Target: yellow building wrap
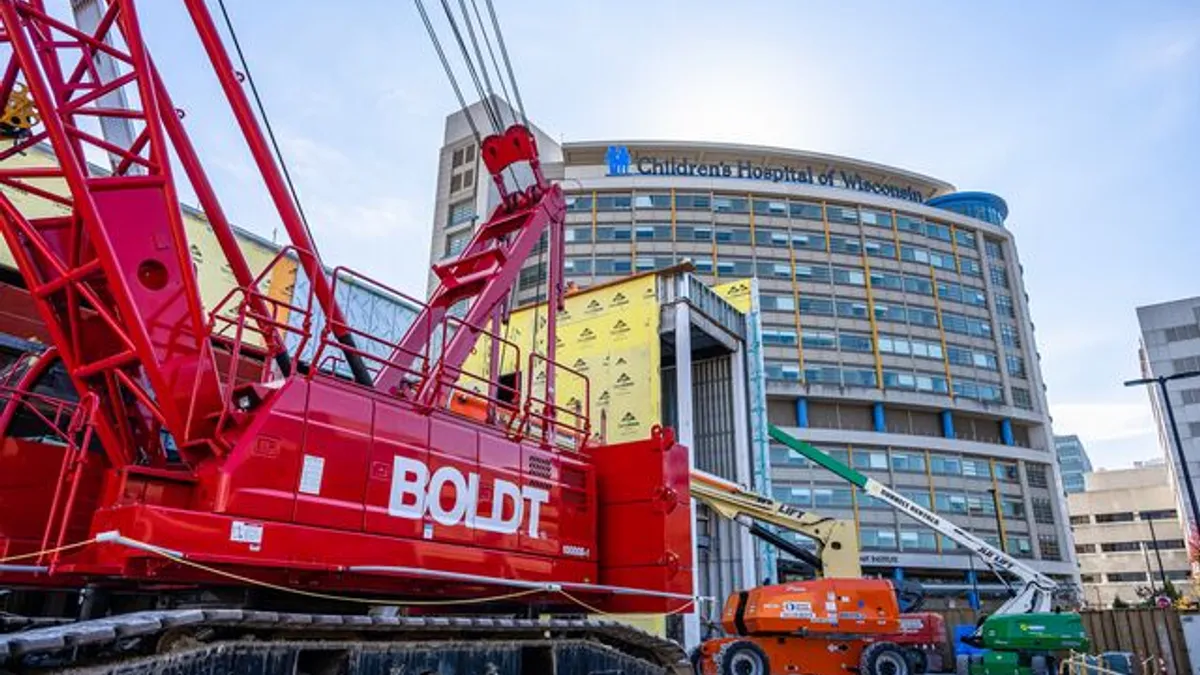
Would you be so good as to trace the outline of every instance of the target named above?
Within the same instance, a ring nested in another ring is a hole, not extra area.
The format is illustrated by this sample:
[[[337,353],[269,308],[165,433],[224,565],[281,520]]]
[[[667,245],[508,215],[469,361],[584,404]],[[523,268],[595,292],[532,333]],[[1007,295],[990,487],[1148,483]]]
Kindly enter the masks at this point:
[[[197,281],[203,306],[211,311],[228,293],[236,285],[231,270],[208,222],[199,210],[183,207],[183,218],[192,259],[196,266]],[[66,206],[33,196],[9,186],[0,186],[0,191],[28,218],[68,215],[71,210]],[[297,265],[295,259],[285,259],[275,266],[261,290],[270,297],[285,303],[291,303]],[[276,247],[239,233],[235,233],[252,273],[259,274],[278,252]],[[53,156],[43,148],[37,147],[4,160],[5,167],[42,167],[55,165]],[[65,181],[58,179],[34,179],[27,181],[32,185],[60,195],[68,194]],[[5,242],[0,237],[0,266],[15,267],[15,261]]]
[[[590,407],[588,411],[594,434],[602,434],[606,442],[615,443],[649,438],[651,428],[661,420],[661,396],[659,318],[655,275],[649,273],[567,296],[564,310],[558,314],[556,361],[564,367],[556,370],[555,404],[570,409],[584,400],[584,379],[569,371],[576,371],[590,383]],[[520,349],[522,386],[538,399],[544,396],[545,368],[540,364],[535,366],[532,387],[528,387],[528,366],[536,319],[538,351],[544,353],[546,342],[547,307],[543,304],[514,311],[507,326],[501,329],[500,336]],[[482,393],[489,370],[491,339],[482,337],[465,364],[460,386]],[[513,347],[506,347],[501,350],[501,374],[511,373],[518,368]]]
[[[748,279],[740,279],[711,287],[720,296],[736,309],[743,313],[748,313],[751,308],[751,281]]]

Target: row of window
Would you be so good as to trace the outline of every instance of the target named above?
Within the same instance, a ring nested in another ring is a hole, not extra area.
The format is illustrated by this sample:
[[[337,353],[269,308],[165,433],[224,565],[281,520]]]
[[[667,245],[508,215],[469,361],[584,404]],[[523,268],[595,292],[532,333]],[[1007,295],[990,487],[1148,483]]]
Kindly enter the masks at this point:
[[[674,208],[679,211],[709,211],[719,213],[735,213],[809,220],[819,222],[823,221],[821,204],[794,200],[772,199],[752,199],[747,197],[705,193],[677,193],[674,197]],[[954,228],[945,224],[929,222],[915,216],[900,214],[894,219],[891,212],[862,208],[827,204],[823,217],[832,223],[859,224],[888,229],[896,229],[945,241],[955,241],[959,246],[976,248],[976,235],[972,232]],[[594,197],[590,195],[570,195],[566,196],[567,210],[575,212],[608,211],[627,211],[637,209],[671,210],[673,197],[668,193],[634,194],[624,193],[599,193]]]
[[[1104,581],[1112,583],[1134,583],[1147,581],[1147,574],[1143,572],[1111,572],[1105,575],[1095,574],[1081,574],[1082,583],[1098,584]],[[1187,581],[1191,575],[1190,570],[1166,570],[1162,573],[1171,581]],[[1160,573],[1155,572],[1155,580],[1160,579]]]
[[[928,464],[928,473],[940,476],[963,476],[972,478],[995,479],[1002,482],[1015,483],[1020,480],[1017,463],[935,453],[929,453]],[[888,470],[906,473],[927,473],[926,454],[918,450],[863,450],[827,449],[825,453],[845,464],[850,464],[859,469],[881,471]],[[771,460],[773,465],[785,467],[806,467],[813,466],[804,457],[781,445],[771,444]],[[1027,465],[1027,472],[1035,468],[1045,469],[1038,465]]]
[[[1144,549],[1148,551],[1161,550],[1186,550],[1186,542],[1182,539],[1167,539],[1163,540],[1129,541],[1104,542],[1098,545],[1093,543],[1085,544],[1076,544],[1075,549],[1078,554],[1091,554],[1099,552],[1108,553],[1133,552],[1139,552]]]
[[[765,364],[767,379],[785,382],[799,382],[838,385],[853,387],[878,387],[879,383],[876,371],[870,368],[839,367],[833,364],[806,361],[803,369],[795,362],[768,359]],[[887,389],[905,390],[943,394],[949,394],[950,388],[944,374],[884,369],[882,386]],[[953,381],[954,394],[959,397],[989,402],[1003,402],[1003,395],[1000,385],[993,383],[981,382],[956,376]]]
[[[879,353],[942,360],[945,353],[952,364],[994,371],[998,370],[996,354],[992,351],[951,345],[943,352],[942,343],[883,334],[879,338]],[[842,331],[837,333],[813,329],[806,329],[799,332],[801,345],[806,349],[837,349],[850,352],[873,353],[873,347],[871,335]],[[762,338],[765,344],[792,346],[797,345],[797,331],[791,328],[770,326],[763,329]]]
[[[1095,514],[1094,522],[1099,524],[1133,522],[1135,518],[1135,512],[1111,512]],[[1177,510],[1173,509],[1154,510],[1140,511],[1136,513],[1136,519],[1144,521],[1153,520],[1172,520],[1178,518]],[[1071,524],[1076,525],[1089,524],[1093,522],[1093,517],[1087,514],[1077,514],[1070,517]]]

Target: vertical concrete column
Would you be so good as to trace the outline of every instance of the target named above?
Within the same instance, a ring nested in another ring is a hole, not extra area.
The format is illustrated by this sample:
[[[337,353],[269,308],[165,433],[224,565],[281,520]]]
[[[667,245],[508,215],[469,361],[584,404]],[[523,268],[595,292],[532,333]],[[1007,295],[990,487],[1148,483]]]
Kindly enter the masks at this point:
[[[944,438],[953,439],[956,437],[954,427],[952,411],[948,410],[943,410],[940,415],[943,434]]]
[[[690,328],[690,306],[685,302],[676,302],[675,307],[674,327],[677,427],[677,440],[688,448],[689,470],[695,470],[695,430],[694,426],[692,370],[692,354]],[[684,634],[684,648],[689,651],[700,643],[700,612],[704,609],[697,603],[690,612],[683,614]],[[697,538],[694,530],[696,521],[696,500],[690,499],[691,522],[693,526],[692,549],[693,566],[698,562]],[[694,567],[692,596],[699,596],[699,579]]]
[[[881,433],[886,431],[886,423],[884,406],[882,402],[875,402],[872,407],[874,431]]]
[[[797,397],[795,404],[796,408],[797,424],[798,428],[807,428],[809,425],[808,410],[807,399],[804,397]]]
[[[735,481],[743,485],[753,485],[753,474],[751,468],[752,452],[749,413],[749,404],[747,399],[749,383],[747,378],[746,355],[743,344],[739,342],[737,347],[731,355],[731,383],[734,421]],[[735,585],[742,590],[756,586],[755,545],[748,528],[739,526],[735,528],[739,539],[740,563],[740,578]]]

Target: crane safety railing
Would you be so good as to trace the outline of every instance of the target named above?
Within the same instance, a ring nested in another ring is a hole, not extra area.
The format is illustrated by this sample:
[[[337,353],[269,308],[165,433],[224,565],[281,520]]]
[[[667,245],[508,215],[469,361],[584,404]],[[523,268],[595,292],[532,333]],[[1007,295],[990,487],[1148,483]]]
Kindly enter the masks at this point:
[[[590,380],[580,371],[551,360],[539,353],[530,353],[527,371],[528,384],[524,410],[525,426],[521,434],[534,437],[562,448],[584,451],[590,441],[591,429],[589,412],[590,394]],[[579,397],[571,397],[564,402],[560,402],[559,391],[569,391],[575,388],[581,393]],[[554,373],[555,390],[551,391],[547,384],[552,380],[546,376],[552,368]],[[564,386],[573,380],[576,384],[569,388]]]
[[[278,272],[280,265],[306,254],[292,246],[284,248],[267,264],[249,287],[234,287],[216,305],[209,315],[209,339],[203,345],[216,365],[222,404],[215,428],[220,439],[226,422],[235,409],[236,392],[243,385],[267,382],[284,376],[275,358],[284,353],[292,368],[301,367],[300,358],[311,339],[313,312],[313,294],[307,294],[303,305],[261,291],[265,282]],[[190,438],[195,409],[189,411],[185,438]],[[199,372],[193,384],[193,405],[200,384]],[[289,337],[295,345],[288,347]]]
[[[47,566],[52,570],[59,557],[57,549],[62,547],[67,537],[84,467],[88,460],[88,449],[92,446],[94,426],[98,400],[95,394],[88,392],[76,402],[34,392],[20,387],[20,382],[8,381],[0,387],[0,438],[15,438],[44,445],[62,447],[63,454],[45,522],[39,550],[44,552],[36,558],[36,566]]]
[[[401,373],[401,384],[385,394],[496,426],[512,438],[530,438],[565,449],[584,450],[590,438],[590,384],[586,375],[533,351],[523,360],[520,346],[500,333],[467,324],[462,318],[446,312],[428,333],[432,337],[417,349],[403,347],[405,327],[386,337],[354,324],[352,303],[346,301],[345,319],[323,317],[319,328],[312,287],[302,300],[286,300],[261,290],[283,262],[304,253],[287,246],[261,271],[251,288],[235,287],[210,312],[210,338],[206,345],[217,362],[223,404],[216,428],[218,437],[236,408],[237,390],[247,384],[268,382],[282,376],[274,358],[282,350],[296,369],[306,377],[333,377],[351,384],[345,354],[356,354],[373,378],[388,368]],[[427,307],[425,303],[365,274],[340,266],[331,271],[333,297],[349,301],[353,293],[371,294],[383,300],[393,326],[408,312],[414,317]],[[485,359],[472,360],[471,365],[447,363],[441,357],[441,348],[462,329],[477,334],[476,350],[485,351],[515,372],[502,373]],[[545,374],[552,368],[561,391],[567,383],[578,394],[565,401],[545,388]],[[431,383],[434,394],[421,403],[415,395]],[[351,335],[354,345],[344,344],[336,335]]]

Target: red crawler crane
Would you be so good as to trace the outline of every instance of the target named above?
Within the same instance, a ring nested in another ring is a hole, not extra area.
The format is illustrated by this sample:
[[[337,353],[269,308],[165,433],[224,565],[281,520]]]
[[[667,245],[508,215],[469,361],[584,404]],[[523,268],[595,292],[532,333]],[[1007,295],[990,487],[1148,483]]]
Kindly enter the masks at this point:
[[[550,236],[551,307],[561,300],[563,196],[541,173],[534,136],[520,125],[483,141],[481,153],[502,200],[458,259],[434,267],[440,283],[404,338],[392,343],[349,326],[335,302],[337,284],[354,280],[398,293],[344,269],[328,276],[264,139],[203,0],[183,0],[292,243],[277,259],[297,258],[312,287],[312,298],[287,303],[264,294],[250,270],[143,41],[134,0],[110,0],[95,30],[85,32],[47,14],[41,0],[0,0],[0,50],[7,53],[0,96],[28,114],[3,121],[18,138],[0,153],[0,227],[54,346],[25,375],[0,384],[0,559],[68,547],[0,566],[0,585],[56,589],[118,589],[155,594],[253,581],[350,595],[368,593],[396,599],[469,598],[519,589],[530,593],[512,604],[580,611],[574,600],[607,611],[672,611],[687,605],[692,594],[686,451],[665,431],[641,443],[596,446],[586,414],[557,405],[552,384],[535,389],[533,372],[579,378],[547,355],[528,354],[524,388],[490,374],[466,373],[462,362],[480,338],[517,350],[494,331],[521,264],[546,231]],[[182,219],[168,147],[191,183],[236,278],[237,288],[211,314],[202,306]],[[485,420],[466,419],[450,410],[450,399],[472,378],[484,388]],[[107,117],[131,121],[134,141],[124,148],[87,131],[83,119]],[[69,375],[78,403],[61,403],[37,394],[42,375],[57,367]],[[3,161],[40,143],[54,151],[55,166],[19,167]],[[528,163],[536,180],[524,190],[505,185],[501,174],[514,163]],[[31,217],[16,207],[14,192],[53,204],[55,216]],[[108,153],[116,169],[100,173],[85,160],[87,150]],[[118,76],[103,82],[94,64],[100,54],[117,64]],[[100,103],[118,89],[136,103],[121,109]],[[319,309],[326,318],[324,331],[310,335],[311,316]],[[311,344],[316,354],[307,365],[298,356]],[[348,364],[352,378],[339,377],[334,363]]]

